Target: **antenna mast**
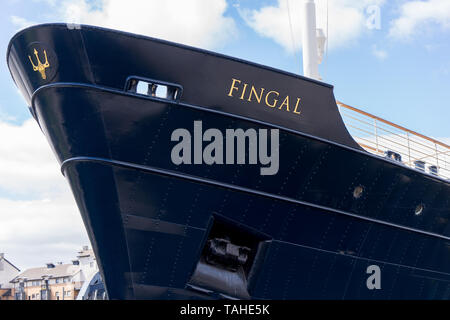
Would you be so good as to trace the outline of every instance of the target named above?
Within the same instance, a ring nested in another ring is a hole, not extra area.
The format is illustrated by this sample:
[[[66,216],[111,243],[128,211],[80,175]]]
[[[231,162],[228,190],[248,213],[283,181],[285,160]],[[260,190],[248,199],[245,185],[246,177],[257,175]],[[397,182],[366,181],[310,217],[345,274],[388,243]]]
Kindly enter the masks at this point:
[[[322,30],[316,28],[316,13],[314,0],[304,0],[304,12],[302,33],[303,61],[303,72],[304,76],[318,80],[321,80],[318,70],[318,66],[322,59],[324,47],[326,39]]]

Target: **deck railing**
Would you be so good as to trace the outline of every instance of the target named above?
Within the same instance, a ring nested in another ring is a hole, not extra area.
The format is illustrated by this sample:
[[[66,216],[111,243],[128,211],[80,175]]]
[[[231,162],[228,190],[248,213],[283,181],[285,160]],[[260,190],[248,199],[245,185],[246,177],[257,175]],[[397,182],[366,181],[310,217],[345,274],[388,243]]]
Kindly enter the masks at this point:
[[[337,102],[338,106],[343,119],[349,132],[362,148],[370,152],[381,156],[396,159],[406,165],[419,170],[436,175],[445,179],[450,179],[450,146],[444,143],[428,137],[363,111],[340,102]]]

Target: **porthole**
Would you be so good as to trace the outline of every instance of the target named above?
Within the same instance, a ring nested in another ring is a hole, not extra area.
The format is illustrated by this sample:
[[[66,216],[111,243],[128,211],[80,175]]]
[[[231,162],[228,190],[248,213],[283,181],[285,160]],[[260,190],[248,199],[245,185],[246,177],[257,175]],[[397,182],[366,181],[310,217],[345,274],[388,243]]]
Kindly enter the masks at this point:
[[[355,188],[353,192],[353,197],[356,199],[360,198],[362,195],[364,190],[363,186],[359,186],[355,187]]]
[[[422,204],[420,204],[416,206],[415,211],[416,212],[414,212],[416,216],[420,215],[422,214],[424,210],[424,205]]]

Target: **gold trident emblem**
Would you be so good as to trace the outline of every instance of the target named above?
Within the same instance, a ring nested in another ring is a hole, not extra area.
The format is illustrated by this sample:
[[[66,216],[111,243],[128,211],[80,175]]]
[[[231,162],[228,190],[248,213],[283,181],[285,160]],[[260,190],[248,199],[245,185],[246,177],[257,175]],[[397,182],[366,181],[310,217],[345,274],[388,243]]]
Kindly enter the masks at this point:
[[[31,56],[28,56],[31,63],[34,71],[39,71],[41,75],[42,79],[46,80],[46,74],[45,69],[49,67],[50,67],[50,65],[48,61],[46,50],[44,50],[45,59],[45,63],[44,64],[40,61],[37,50],[35,48],[34,50],[34,55],[36,56],[38,65],[36,66],[33,62]]]

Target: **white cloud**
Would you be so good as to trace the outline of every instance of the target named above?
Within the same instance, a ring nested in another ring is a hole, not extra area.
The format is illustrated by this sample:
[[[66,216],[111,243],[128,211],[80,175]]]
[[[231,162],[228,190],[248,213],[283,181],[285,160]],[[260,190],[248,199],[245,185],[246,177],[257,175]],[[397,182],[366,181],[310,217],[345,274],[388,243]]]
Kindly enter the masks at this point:
[[[379,48],[375,45],[373,45],[372,48],[372,53],[377,59],[381,60],[385,60],[388,56],[388,55],[387,51],[384,50]]]
[[[296,1],[278,0],[277,5],[263,7],[257,10],[252,10],[240,9],[241,15],[248,25],[261,35],[270,38],[280,45],[287,51],[293,53],[301,48],[302,26],[301,26],[303,11],[303,1]],[[381,6],[385,0],[335,0],[328,3],[328,27],[329,33],[328,40],[330,49],[347,45],[361,36],[364,30],[368,30],[366,26],[367,20],[365,9],[370,5],[376,5]],[[327,10],[326,1],[316,1],[316,5],[317,27],[323,29],[326,34],[327,27]],[[288,7],[291,18],[291,24],[290,26],[289,20]]]
[[[14,264],[22,270],[31,267],[41,266],[47,262],[69,261],[75,258],[77,250],[83,245],[89,243],[81,218],[71,194],[55,196],[51,198],[28,201],[29,200],[13,200],[0,198],[0,248]]]
[[[8,112],[4,111],[3,107],[0,104],[0,119],[2,119],[9,122],[12,122],[17,120],[15,116],[10,115]]]
[[[0,135],[2,139],[0,145],[0,251],[6,253],[8,259],[22,269],[27,267],[38,266],[50,261],[68,261],[75,257],[76,251],[81,245],[89,243],[81,218],[67,182],[60,172],[58,163],[36,122],[31,119],[20,125],[13,125],[0,121]]]
[[[400,16],[391,22],[391,26],[389,31],[389,35],[394,38],[400,38],[409,39],[416,33],[424,30],[426,26],[433,23],[439,25],[444,28],[450,28],[450,0],[429,0],[427,1],[413,1],[402,4],[400,8]]]
[[[227,5],[226,0],[201,0],[189,1],[167,0],[163,1],[157,0],[126,0],[98,0],[96,6],[92,7],[87,0],[67,0],[61,4],[61,15],[65,22],[89,24],[111,28],[150,36],[195,46],[210,48],[221,45],[237,34],[234,20],[230,17],[225,16]]]
[[[47,197],[59,192],[67,185],[59,170],[59,166],[44,136],[35,121],[31,119],[18,126],[4,122],[0,122],[0,137],[14,137],[9,139],[2,138],[0,145],[0,190],[5,190],[10,194],[18,195],[24,197],[32,195],[34,197]]]
[[[12,15],[10,18],[12,23],[19,29],[23,29],[33,25],[36,24],[35,22],[27,20],[27,19],[18,16]]]

